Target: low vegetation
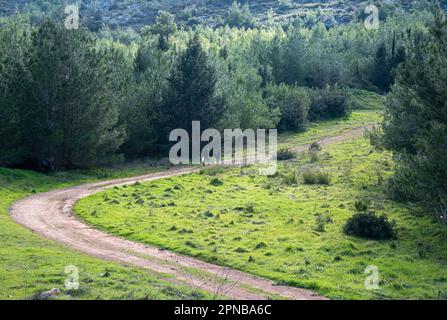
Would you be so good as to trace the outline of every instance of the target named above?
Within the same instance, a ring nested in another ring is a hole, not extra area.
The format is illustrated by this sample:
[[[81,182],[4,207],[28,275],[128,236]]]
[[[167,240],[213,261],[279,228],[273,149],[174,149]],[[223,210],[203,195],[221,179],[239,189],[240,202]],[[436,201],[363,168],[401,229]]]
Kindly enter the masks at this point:
[[[311,185],[329,185],[331,180],[330,177],[329,173],[325,172],[322,172],[319,168],[315,168],[313,169],[306,169],[303,173],[302,175],[304,184]]]
[[[277,160],[279,161],[283,161],[293,159],[296,157],[296,153],[289,149],[285,148],[278,150],[277,155]]]
[[[386,215],[378,216],[373,212],[360,212],[351,217],[348,221],[344,227],[344,232],[348,235],[357,236],[369,239],[382,240],[393,239],[397,237],[396,229],[395,223],[389,221]]]

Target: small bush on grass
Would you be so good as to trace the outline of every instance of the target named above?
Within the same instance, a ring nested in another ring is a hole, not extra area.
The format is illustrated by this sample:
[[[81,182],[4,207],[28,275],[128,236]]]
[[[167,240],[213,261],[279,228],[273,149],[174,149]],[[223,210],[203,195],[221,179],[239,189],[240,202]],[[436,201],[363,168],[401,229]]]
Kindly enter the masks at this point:
[[[250,213],[254,213],[255,211],[255,204],[252,202],[247,202],[245,205],[245,212]]]
[[[282,178],[283,184],[288,185],[297,185],[298,183],[298,178],[296,174],[295,173],[292,173],[288,174],[284,174]]]
[[[310,185],[330,185],[330,177],[329,173],[323,172],[321,170],[317,169],[307,169],[307,170],[303,172],[302,176],[303,176],[304,183]]]
[[[82,286],[77,289],[71,289],[66,292],[66,294],[72,297],[81,297],[88,294],[90,292],[90,288],[85,286]]]
[[[322,149],[321,145],[317,142],[314,142],[310,145],[309,150],[310,151],[321,151]]]
[[[258,243],[255,247],[255,250],[266,248],[267,248],[267,245],[263,242]]]
[[[201,175],[216,176],[225,172],[226,171],[226,167],[220,166],[213,166],[215,167],[211,167],[200,170],[200,173]]]
[[[277,160],[280,161],[284,161],[293,159],[296,157],[296,153],[288,149],[280,149],[277,154]]]
[[[211,178],[210,184],[217,187],[217,186],[221,186],[225,183],[222,180],[216,177],[212,179]]]
[[[427,258],[427,255],[433,251],[433,250],[432,246],[428,243],[423,243],[419,242],[417,245],[417,251],[419,258],[423,259]]]
[[[350,218],[347,222],[344,227],[344,233],[348,235],[361,237],[369,239],[380,240],[394,239],[397,237],[397,233],[395,229],[396,225],[394,221],[389,221],[386,215],[378,216],[373,212],[362,212],[356,214]]]
[[[370,205],[369,201],[361,200],[357,200],[354,205],[356,210],[359,212],[366,212],[368,209]]]
[[[325,228],[327,224],[333,223],[333,221],[329,212],[328,212],[324,214],[318,213],[314,216],[316,216],[316,225],[314,229],[315,231],[320,232],[320,233],[325,232],[326,229]]]

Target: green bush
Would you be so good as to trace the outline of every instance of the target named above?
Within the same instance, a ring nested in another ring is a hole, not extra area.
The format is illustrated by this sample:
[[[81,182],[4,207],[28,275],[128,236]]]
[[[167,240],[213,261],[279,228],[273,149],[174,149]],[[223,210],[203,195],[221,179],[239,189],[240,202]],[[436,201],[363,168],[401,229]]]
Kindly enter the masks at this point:
[[[330,177],[329,173],[323,172],[321,170],[317,169],[308,169],[303,172],[302,176],[303,176],[304,183],[308,185],[330,185]]]
[[[267,104],[271,110],[279,109],[281,112],[281,118],[278,127],[279,131],[298,131],[306,129],[308,122],[308,114],[310,103],[307,89],[301,87],[289,86],[283,84],[278,85],[270,85],[266,88],[265,92]]]
[[[202,175],[215,176],[219,175],[225,172],[226,171],[226,167],[220,166],[213,166],[211,167],[205,168],[200,170],[200,174]]]
[[[291,174],[287,174],[283,175],[282,179],[284,184],[287,185],[297,185],[298,183],[298,178],[296,174],[294,173],[289,173]]]
[[[217,186],[221,186],[225,183],[222,180],[216,177],[212,179],[211,178],[210,184],[217,187]]]
[[[321,151],[322,149],[321,145],[317,142],[314,142],[310,145],[309,150],[310,151]]]
[[[417,245],[417,251],[419,258],[424,259],[428,256],[427,255],[433,251],[433,247],[428,243],[423,243],[419,242]]]
[[[386,215],[378,216],[373,212],[362,212],[354,215],[348,220],[344,227],[344,233],[353,236],[357,236],[363,238],[379,240],[394,239],[397,237],[397,233],[395,229],[396,225],[394,221],[393,222],[389,221]]]
[[[247,202],[245,205],[245,212],[250,213],[254,213],[256,209],[255,204],[252,202]]]
[[[309,119],[312,121],[323,119],[326,119],[338,117],[343,117],[349,115],[351,110],[351,106],[348,89],[342,87],[337,85],[331,86],[328,85],[321,89],[311,90],[309,94],[311,103],[309,113]]]
[[[288,149],[284,148],[285,149],[280,149],[277,154],[277,160],[280,161],[284,161],[293,159],[296,157],[296,153]]]
[[[321,233],[326,231],[326,225],[329,224],[333,223],[333,221],[330,212],[326,212],[325,214],[318,213],[315,215],[316,219],[316,225],[314,229],[316,231]]]
[[[242,5],[238,1],[234,1],[230,7],[228,8],[227,15],[224,22],[227,25],[231,27],[238,27],[251,28],[255,26],[256,20],[252,13],[251,13],[248,4]]]
[[[361,200],[357,200],[354,205],[356,210],[359,212],[364,212],[368,210],[370,204],[369,201]]]

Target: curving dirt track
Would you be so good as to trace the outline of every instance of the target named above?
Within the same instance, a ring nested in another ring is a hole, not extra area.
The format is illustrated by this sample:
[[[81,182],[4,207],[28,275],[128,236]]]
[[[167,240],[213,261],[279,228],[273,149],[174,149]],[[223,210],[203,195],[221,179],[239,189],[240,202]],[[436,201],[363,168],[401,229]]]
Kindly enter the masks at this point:
[[[302,300],[317,299],[326,299],[308,290],[279,285],[269,280],[257,277],[241,271],[215,265],[193,258],[179,255],[175,253],[153,247],[140,244],[99,231],[78,220],[72,213],[73,205],[80,199],[111,187],[131,184],[137,182],[152,181],[197,172],[198,168],[176,168],[165,171],[142,176],[81,185],[81,186],[48,192],[31,196],[14,204],[10,209],[12,219],[23,226],[44,237],[53,240],[76,250],[102,259],[143,268],[167,275],[167,281],[183,284],[208,291],[217,296],[235,299],[261,300],[271,298],[278,298]],[[325,138],[320,141],[321,145],[326,145],[351,139],[363,134],[365,126],[335,137]],[[303,145],[292,149],[298,152],[306,150],[309,146]]]

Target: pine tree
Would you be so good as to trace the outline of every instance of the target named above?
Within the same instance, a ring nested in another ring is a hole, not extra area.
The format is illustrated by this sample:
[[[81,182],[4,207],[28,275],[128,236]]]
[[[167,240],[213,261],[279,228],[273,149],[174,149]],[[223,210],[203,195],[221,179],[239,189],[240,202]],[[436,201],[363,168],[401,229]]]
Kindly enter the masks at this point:
[[[215,128],[224,113],[226,109],[226,104],[223,98],[216,94],[216,70],[209,62],[206,54],[201,45],[197,32],[189,42],[186,51],[181,54],[168,80],[168,87],[164,95],[164,100],[160,112],[160,117],[162,132],[160,143],[167,143],[170,131],[177,128],[182,128],[189,131],[192,121],[201,121],[201,128]]]
[[[132,82],[134,86],[127,85],[127,91],[131,94],[127,103],[121,113],[121,117],[127,125],[127,138],[125,143],[121,148],[127,158],[132,158],[153,156],[156,151],[157,129],[159,129],[160,121],[157,117],[157,110],[162,113],[160,106],[162,102],[162,93],[165,89],[168,75],[170,70],[169,66],[172,58],[170,53],[166,53],[161,50],[154,44],[149,41],[141,43],[135,59],[135,81]]]
[[[25,162],[26,151],[23,145],[23,128],[21,125],[21,114],[27,112],[27,106],[25,101],[20,97],[23,91],[25,71],[24,67],[28,54],[31,27],[23,17],[16,17],[12,19],[0,22],[0,166],[13,166]]]
[[[116,67],[108,62],[112,60],[119,66],[120,56],[112,49],[98,49],[94,38],[88,33],[82,30],[72,31],[47,20],[33,33],[29,61],[26,66],[25,87],[22,95],[28,109],[21,114],[21,125],[23,129],[24,145],[27,151],[28,161],[38,167],[43,161],[58,169],[69,169],[106,163],[115,157],[115,152],[123,141],[123,130],[117,127],[119,112],[119,104],[122,100],[122,80],[123,72],[117,72]]]
[[[391,86],[394,82],[395,72],[397,68],[401,63],[405,61],[406,55],[404,46],[398,43],[397,35],[394,35],[392,41],[391,47],[391,51],[389,54],[384,41],[378,46],[374,60],[374,63],[372,67],[372,71],[371,82],[378,88],[380,92],[388,92]]]
[[[159,37],[159,49],[165,51],[169,49],[169,40],[171,35],[177,31],[177,25],[175,19],[173,15],[166,11],[160,11],[156,19],[156,23],[152,26],[151,30],[153,34],[157,34]]]
[[[376,145],[391,150],[395,153],[398,164],[397,171],[390,184],[392,194],[399,199],[419,201],[428,207],[433,212],[447,210],[447,149],[447,68],[447,27],[443,14],[438,10],[436,16],[435,23],[429,39],[425,42],[417,41],[418,45],[409,53],[406,63],[399,70],[395,84],[388,98],[385,117],[381,130],[372,135],[372,140]]]
[[[304,73],[302,65],[304,64],[304,57],[305,41],[299,32],[299,30],[293,29],[289,30],[282,59],[283,61],[282,73],[283,77],[283,82],[289,85],[293,85],[295,84],[300,85],[304,85]]]
[[[374,63],[372,69],[372,82],[381,92],[385,92],[388,90],[391,83],[390,65],[389,64],[387,50],[385,44],[381,43],[377,49],[374,59]]]

